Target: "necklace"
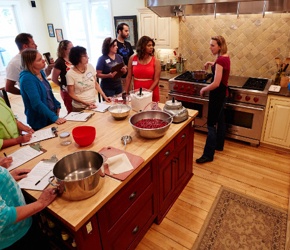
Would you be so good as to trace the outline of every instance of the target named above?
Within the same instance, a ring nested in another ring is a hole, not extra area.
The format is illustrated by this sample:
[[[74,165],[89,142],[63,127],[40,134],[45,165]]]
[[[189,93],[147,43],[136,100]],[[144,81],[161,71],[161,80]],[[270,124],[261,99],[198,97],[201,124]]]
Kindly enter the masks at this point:
[[[76,65],[75,67],[79,72],[83,74],[83,72],[84,74],[86,70],[86,66],[82,72]]]
[[[36,74],[36,76],[41,82],[43,80],[42,76],[40,75],[42,74]]]

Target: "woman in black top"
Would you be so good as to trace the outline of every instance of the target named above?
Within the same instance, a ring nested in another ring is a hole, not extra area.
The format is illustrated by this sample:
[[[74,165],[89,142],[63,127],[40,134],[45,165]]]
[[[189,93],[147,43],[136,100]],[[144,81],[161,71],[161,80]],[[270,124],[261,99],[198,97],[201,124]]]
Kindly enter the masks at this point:
[[[69,114],[72,110],[72,100],[70,96],[67,91],[66,75],[67,71],[71,68],[72,64],[69,61],[69,54],[70,50],[73,46],[73,45],[70,41],[66,40],[62,40],[59,44],[57,52],[58,59],[56,60],[52,73],[52,81],[59,86],[60,86],[60,93],[65,105],[68,112]]]

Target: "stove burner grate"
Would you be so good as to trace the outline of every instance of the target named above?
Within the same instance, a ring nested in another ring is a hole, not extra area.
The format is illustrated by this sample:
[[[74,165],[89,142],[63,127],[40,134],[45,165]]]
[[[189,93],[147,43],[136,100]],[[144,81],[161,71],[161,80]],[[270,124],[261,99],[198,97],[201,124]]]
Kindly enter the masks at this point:
[[[247,89],[263,91],[264,90],[266,85],[268,81],[268,79],[258,78],[252,78],[250,77],[242,87],[242,88]]]
[[[212,78],[213,74],[209,73],[208,75],[207,73],[206,79],[202,80],[198,80],[193,77],[193,73],[191,71],[187,71],[182,74],[174,78],[174,80],[186,81],[188,82],[205,83],[211,78]]]

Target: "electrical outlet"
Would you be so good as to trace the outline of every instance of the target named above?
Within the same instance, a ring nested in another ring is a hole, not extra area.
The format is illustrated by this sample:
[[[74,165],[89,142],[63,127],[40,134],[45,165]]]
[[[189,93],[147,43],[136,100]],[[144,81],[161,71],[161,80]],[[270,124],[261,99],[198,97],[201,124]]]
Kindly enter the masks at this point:
[[[92,225],[90,221],[89,223],[87,223],[86,227],[88,235],[89,234],[90,234],[92,230]]]

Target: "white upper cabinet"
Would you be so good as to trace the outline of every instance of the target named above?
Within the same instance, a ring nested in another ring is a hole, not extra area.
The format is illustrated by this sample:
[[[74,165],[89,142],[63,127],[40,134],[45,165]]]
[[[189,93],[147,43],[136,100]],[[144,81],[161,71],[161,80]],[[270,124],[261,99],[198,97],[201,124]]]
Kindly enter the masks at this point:
[[[140,37],[145,35],[150,37],[154,39],[156,47],[160,48],[164,48],[171,49],[178,48],[179,44],[179,19],[177,18],[163,17],[159,17],[154,13],[150,10],[146,8],[147,9],[138,9],[139,13],[140,21]]]

